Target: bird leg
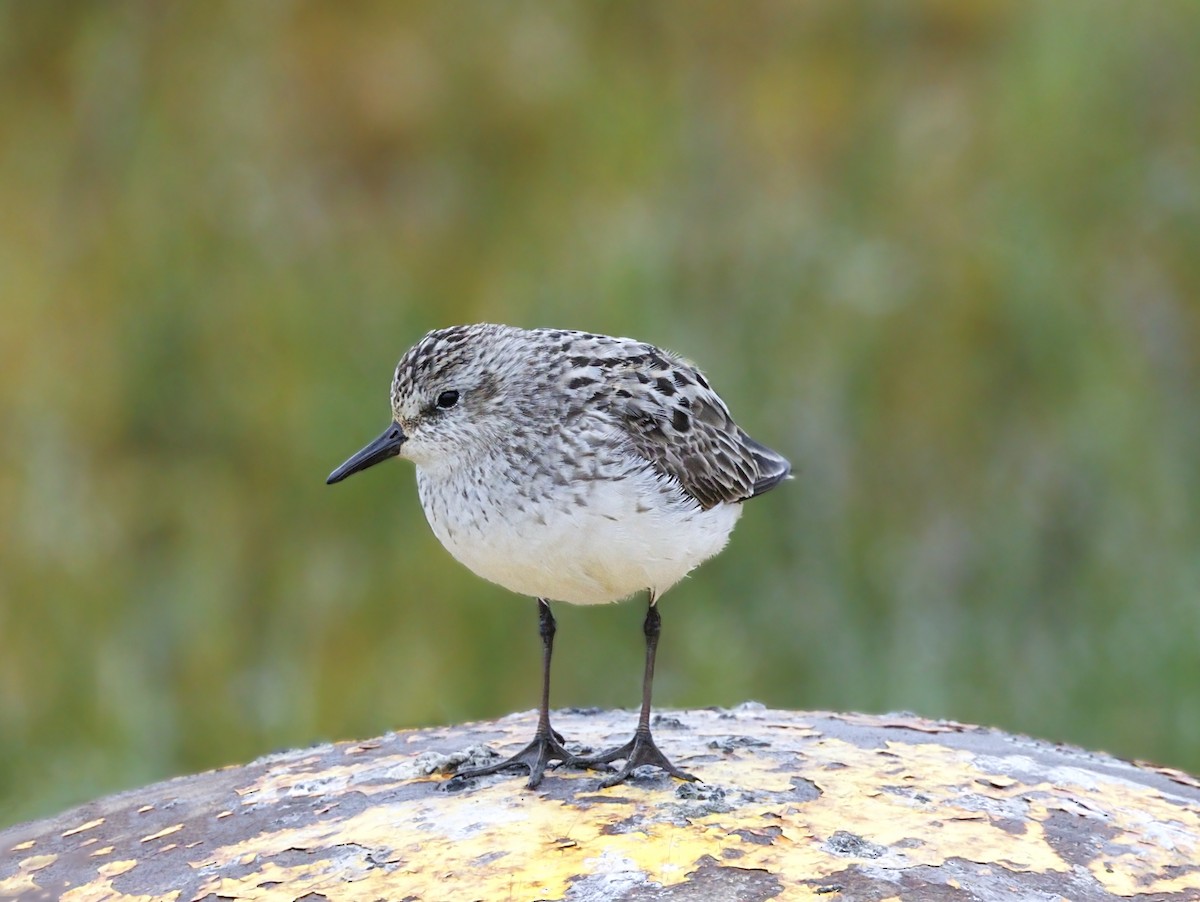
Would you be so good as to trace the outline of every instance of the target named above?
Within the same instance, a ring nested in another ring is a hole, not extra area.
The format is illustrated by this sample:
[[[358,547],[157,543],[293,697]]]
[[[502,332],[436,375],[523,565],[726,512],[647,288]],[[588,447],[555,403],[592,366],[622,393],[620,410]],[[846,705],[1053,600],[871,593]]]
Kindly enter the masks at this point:
[[[533,740],[523,749],[508,759],[495,764],[458,771],[451,780],[461,780],[493,774],[516,767],[526,768],[529,773],[528,789],[536,788],[542,780],[548,764],[555,759],[569,765],[577,765],[581,761],[563,747],[563,737],[551,728],[549,714],[550,667],[556,623],[546,600],[538,598],[539,628],[543,649],[543,681],[538,723]]]
[[[570,764],[591,768],[617,760],[625,760],[624,764],[618,772],[604,779],[600,785],[602,789],[624,782],[635,768],[645,765],[657,766],[672,776],[688,782],[698,782],[698,778],[679,769],[661,752],[653,740],[650,727],[651,693],[656,653],[661,626],[661,619],[656,606],[654,594],[651,593],[643,629],[646,639],[646,653],[641,710],[636,730],[632,739],[624,745],[596,755],[578,759]]]

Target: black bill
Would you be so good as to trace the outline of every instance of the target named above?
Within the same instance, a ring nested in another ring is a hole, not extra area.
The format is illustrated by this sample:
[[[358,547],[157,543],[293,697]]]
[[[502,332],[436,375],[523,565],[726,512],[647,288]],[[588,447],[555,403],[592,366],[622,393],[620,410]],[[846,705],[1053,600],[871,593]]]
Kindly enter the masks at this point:
[[[347,460],[330,474],[326,481],[328,485],[337,483],[351,475],[390,458],[397,456],[406,437],[399,425],[394,423],[377,438]]]

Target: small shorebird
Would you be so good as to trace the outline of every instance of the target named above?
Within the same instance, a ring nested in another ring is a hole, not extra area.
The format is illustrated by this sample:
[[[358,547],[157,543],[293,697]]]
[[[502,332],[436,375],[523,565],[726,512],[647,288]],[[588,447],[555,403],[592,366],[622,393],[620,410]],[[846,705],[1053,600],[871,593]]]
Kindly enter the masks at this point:
[[[772,489],[790,474],[789,461],[746,435],[698,369],[671,353],[635,340],[573,331],[476,324],[431,331],[399,360],[391,386],[392,423],[381,435],[330,474],[330,485],[395,455],[414,461],[420,500],[431,529],[450,553],[475,573],[514,592],[537,598],[544,678],[534,741],[509,759],[455,775],[472,778],[519,766],[528,770],[530,789],[538,785],[549,762],[597,768],[622,759],[624,766],[601,783],[607,787],[625,780],[636,766],[655,765],[683,781],[697,779],[675,767],[657,747],[650,730],[651,691],[660,623],[656,600],[688,572],[723,549],[746,500]],[[650,598],[644,625],[646,652],[641,710],[635,734],[627,744],[588,758],[569,753],[549,722],[550,663],[556,626],[549,601],[589,604],[618,601],[644,589]]]

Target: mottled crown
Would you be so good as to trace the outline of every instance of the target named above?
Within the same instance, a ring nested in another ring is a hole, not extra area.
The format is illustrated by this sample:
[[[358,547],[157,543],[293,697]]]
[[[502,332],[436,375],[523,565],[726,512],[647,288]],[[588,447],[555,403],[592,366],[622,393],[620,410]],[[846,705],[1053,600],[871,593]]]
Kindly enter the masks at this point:
[[[436,403],[436,395],[445,389],[469,390],[474,401],[486,400],[496,394],[502,381],[508,381],[528,368],[522,348],[527,331],[504,325],[484,323],[449,327],[432,331],[405,353],[397,365],[391,387],[391,403],[398,420],[415,412],[427,410]],[[537,371],[529,370],[531,376]]]
[[[500,328],[489,324],[478,324],[466,326],[457,326],[431,331],[402,356],[396,368],[391,388],[391,399],[393,408],[397,408],[420,386],[437,381],[442,376],[470,365],[478,356],[481,343],[472,341],[472,337],[485,338],[488,333]]]

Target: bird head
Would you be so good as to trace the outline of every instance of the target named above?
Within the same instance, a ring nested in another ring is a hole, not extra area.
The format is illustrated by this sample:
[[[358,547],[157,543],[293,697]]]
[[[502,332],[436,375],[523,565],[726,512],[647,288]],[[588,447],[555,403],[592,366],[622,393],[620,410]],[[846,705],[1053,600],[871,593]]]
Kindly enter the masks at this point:
[[[391,387],[392,422],[382,434],[336,469],[326,480],[331,484],[397,455],[415,462],[420,468],[450,465],[494,444],[514,417],[526,412],[529,390],[520,391],[519,371],[529,358],[515,345],[521,341],[522,330],[488,323],[434,330],[404,354],[396,368]]]

